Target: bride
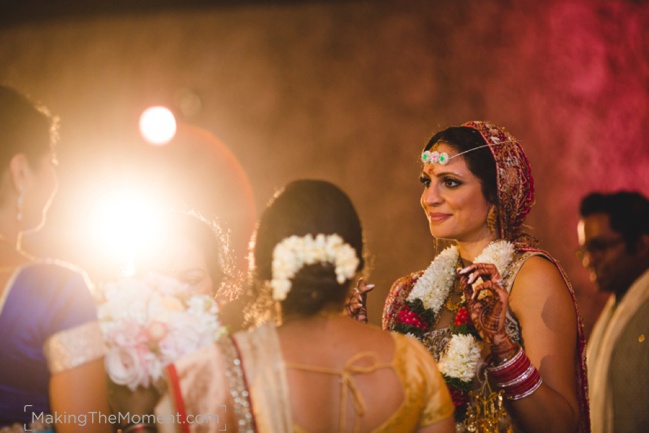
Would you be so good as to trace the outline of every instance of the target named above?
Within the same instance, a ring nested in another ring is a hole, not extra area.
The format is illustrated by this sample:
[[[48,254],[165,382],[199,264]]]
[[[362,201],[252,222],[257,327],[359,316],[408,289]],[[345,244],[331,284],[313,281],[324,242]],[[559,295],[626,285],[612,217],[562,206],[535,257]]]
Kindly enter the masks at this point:
[[[452,241],[452,245],[440,253],[427,269],[401,278],[394,283],[386,301],[383,317],[383,328],[411,335],[421,341],[436,358],[456,404],[456,419],[459,431],[477,428],[485,431],[512,430],[530,432],[589,432],[587,393],[584,365],[584,340],[573,292],[561,268],[549,254],[537,248],[533,239],[525,233],[524,220],[534,202],[533,180],[527,157],[517,140],[504,130],[486,122],[469,122],[461,126],[444,129],[433,136],[421,154],[423,165],[420,178],[423,188],[421,204],[428,220],[431,234],[436,239]]]

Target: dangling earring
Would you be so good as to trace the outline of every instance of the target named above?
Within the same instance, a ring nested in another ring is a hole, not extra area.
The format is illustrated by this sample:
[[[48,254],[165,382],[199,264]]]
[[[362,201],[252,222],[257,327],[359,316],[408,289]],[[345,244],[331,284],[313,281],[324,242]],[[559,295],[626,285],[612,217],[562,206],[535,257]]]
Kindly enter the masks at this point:
[[[16,201],[16,206],[17,210],[16,219],[17,222],[21,222],[23,217],[22,211],[23,209],[23,194],[22,189],[18,189],[18,195]]]
[[[488,228],[491,232],[495,232],[497,227],[498,221],[498,211],[496,206],[492,205],[489,210],[488,213],[486,223]]]

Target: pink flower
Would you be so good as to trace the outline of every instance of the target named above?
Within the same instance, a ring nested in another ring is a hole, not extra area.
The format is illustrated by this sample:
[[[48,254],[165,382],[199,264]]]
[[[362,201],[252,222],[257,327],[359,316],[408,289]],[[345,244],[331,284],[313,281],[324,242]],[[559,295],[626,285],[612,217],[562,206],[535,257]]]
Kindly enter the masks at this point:
[[[166,336],[168,332],[168,327],[166,323],[159,321],[152,321],[147,327],[145,331],[146,337],[149,342],[158,342]]]
[[[133,390],[139,386],[148,386],[160,379],[163,374],[165,366],[203,345],[213,343],[219,336],[218,308],[211,296],[194,293],[188,290],[186,285],[169,278],[151,275],[145,279],[126,279],[104,286],[104,302],[99,306],[98,313],[103,334],[108,350],[105,363],[108,374],[115,383],[125,385]]]
[[[106,340],[113,345],[125,347],[135,346],[144,342],[146,342],[147,338],[142,329],[141,325],[134,321],[129,319],[118,322],[115,322],[111,324],[107,331]]]
[[[149,386],[150,380],[145,364],[145,355],[142,348],[137,346],[129,347],[121,347],[117,346],[110,349],[106,355],[105,360],[106,368],[112,381],[120,385],[127,385],[131,390],[135,390],[139,384],[144,387]]]

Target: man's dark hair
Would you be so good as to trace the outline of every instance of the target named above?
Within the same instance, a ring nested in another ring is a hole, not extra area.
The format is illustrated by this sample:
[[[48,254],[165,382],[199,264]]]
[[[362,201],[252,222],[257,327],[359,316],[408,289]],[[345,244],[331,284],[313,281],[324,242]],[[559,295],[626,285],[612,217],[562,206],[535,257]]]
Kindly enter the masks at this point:
[[[628,252],[635,252],[637,239],[643,234],[649,234],[649,201],[645,196],[638,192],[634,191],[620,191],[613,193],[604,193],[596,192],[589,194],[582,199],[579,210],[580,217],[586,217],[598,213],[603,213],[609,216],[610,224],[611,228],[616,232],[621,234],[625,241]]]

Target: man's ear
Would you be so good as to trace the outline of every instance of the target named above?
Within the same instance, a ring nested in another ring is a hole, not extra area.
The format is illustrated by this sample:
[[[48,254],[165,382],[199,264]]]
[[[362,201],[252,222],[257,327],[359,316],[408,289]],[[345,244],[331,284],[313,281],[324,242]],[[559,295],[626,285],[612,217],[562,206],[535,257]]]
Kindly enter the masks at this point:
[[[636,251],[640,254],[644,255],[645,257],[649,258],[649,233],[642,233],[636,242]]]

